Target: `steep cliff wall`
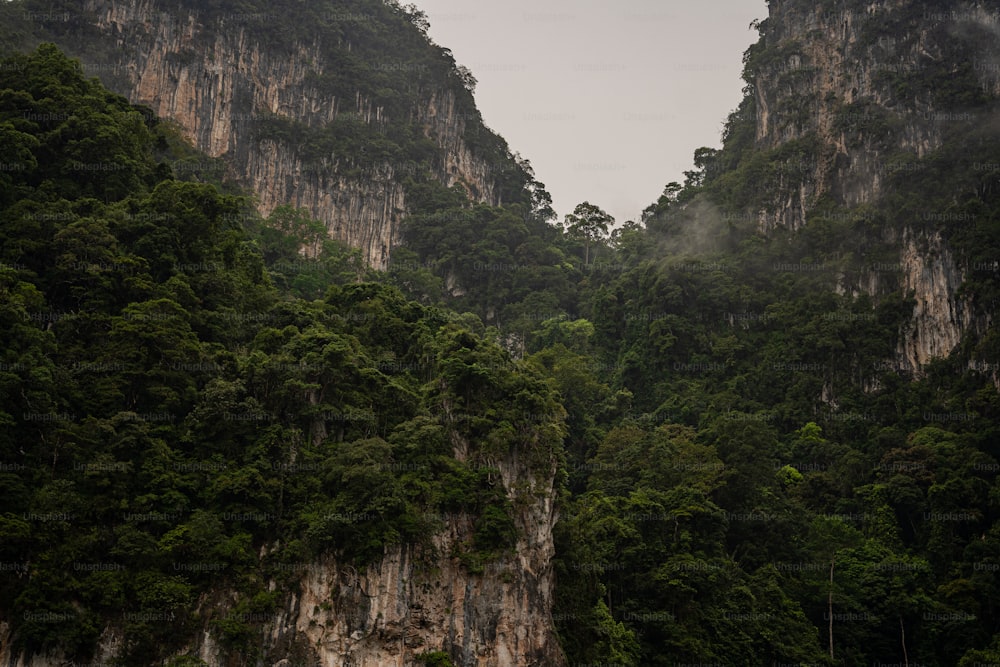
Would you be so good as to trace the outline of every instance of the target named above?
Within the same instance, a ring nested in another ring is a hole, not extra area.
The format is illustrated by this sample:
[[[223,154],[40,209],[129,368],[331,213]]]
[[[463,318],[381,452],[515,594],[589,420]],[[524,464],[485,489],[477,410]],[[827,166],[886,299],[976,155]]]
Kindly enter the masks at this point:
[[[796,230],[806,222],[803,214],[822,194],[831,194],[846,207],[874,202],[881,192],[887,172],[906,170],[910,165],[890,158],[905,152],[919,158],[940,146],[945,126],[972,118],[959,109],[943,108],[933,90],[908,85],[911,79],[932,77],[931,67],[942,62],[957,75],[963,63],[954,61],[956,55],[967,55],[983,92],[995,95],[1000,89],[1000,69],[984,66],[995,61],[995,54],[970,42],[957,54],[953,42],[969,32],[996,33],[998,14],[979,3],[957,3],[946,12],[933,12],[914,0],[820,4],[783,0],[770,3],[770,16],[763,24],[763,58],[751,67],[755,75],[756,133],[758,147],[764,150],[805,137],[818,137],[823,149],[808,166],[803,186],[785,207],[761,212],[760,225],[765,231],[781,224]]]
[[[188,0],[85,1],[81,14],[100,35],[92,43],[50,37],[84,62],[84,72],[101,76],[109,86],[179,124],[184,134],[210,156],[223,158],[230,176],[255,189],[263,215],[284,203],[307,208],[326,225],[331,235],[361,249],[371,265],[384,269],[407,210],[407,178],[436,178],[446,185],[462,185],[475,200],[497,204],[514,189],[503,147],[469,108],[469,93],[433,71],[411,89],[386,87],[377,93],[391,100],[385,106],[372,101],[377,95],[329,93],[357,80],[363,83],[400,69],[425,67],[423,63],[394,59],[390,48],[380,60],[331,61],[333,55],[357,52],[353,21],[376,31],[374,15],[351,13],[333,16],[339,31],[305,30],[316,38],[290,41],[287,31],[272,43],[259,19],[217,10],[220,5],[249,5]],[[227,652],[225,636],[213,622],[233,611],[237,594],[221,585],[186,608],[197,617],[194,625],[176,629],[190,644],[184,654],[199,654],[208,665],[423,665],[416,657],[424,652],[447,651],[456,666],[564,665],[551,616],[554,581],[555,463],[542,470],[512,454],[498,465],[497,483],[512,501],[517,539],[503,560],[487,562],[481,572],[469,566],[468,553],[479,538],[475,516],[441,516],[441,529],[427,537],[428,544],[388,547],[381,559],[363,570],[330,558],[290,565],[302,576],[293,584],[272,582],[279,608],[265,619],[249,618],[259,650],[258,662],[241,663]],[[10,626],[0,621],[0,666],[45,667],[71,663],[62,654],[25,657],[14,650]],[[117,613],[101,632],[93,664],[113,664],[131,638]],[[330,140],[331,151],[302,141],[302,127]],[[435,58],[437,48],[422,41],[415,27],[408,37]],[[385,10],[386,4],[374,0],[370,7]],[[381,38],[396,38],[383,26]],[[95,55],[106,41],[109,53]],[[304,4],[288,0],[289,10]],[[455,454],[464,460],[468,446]]]
[[[267,614],[259,664],[287,667],[299,665],[330,667],[419,667],[418,655],[439,650],[449,654],[457,667],[560,667],[566,663],[554,632],[551,612],[554,580],[551,562],[554,555],[553,529],[557,516],[554,485],[555,465],[544,471],[532,470],[514,451],[496,465],[498,478],[516,508],[517,544],[510,558],[487,564],[481,573],[472,574],[454,553],[472,540],[474,517],[463,514],[438,516],[445,529],[433,536],[431,549],[410,545],[388,547],[381,561],[363,570],[328,559],[293,566],[301,575],[298,590],[285,592],[284,604],[276,614]],[[27,659],[12,650],[9,625],[0,621],[0,665],[7,667],[60,667],[68,663],[62,655],[42,655]],[[232,664],[209,621],[183,653],[194,654],[210,666]],[[124,644],[122,628],[110,627],[104,629],[93,664],[111,664]],[[220,591],[210,600],[203,600],[198,611],[203,620],[227,616],[225,591]]]
[[[267,615],[260,664],[371,667],[417,667],[419,654],[443,650],[461,667],[559,667],[566,663],[553,630],[551,611],[554,580],[551,562],[554,555],[553,528],[556,518],[553,466],[542,474],[532,470],[514,453],[498,464],[498,479],[517,508],[514,519],[520,536],[510,558],[487,564],[482,573],[472,574],[454,553],[472,540],[474,517],[462,514],[439,516],[445,529],[433,536],[431,549],[410,545],[389,547],[381,561],[363,570],[328,559],[294,566],[301,575],[298,590],[288,592],[280,612]],[[210,600],[203,600],[197,612],[209,621],[183,653],[194,654],[211,666],[231,664],[209,619],[227,616],[226,593],[221,591]],[[12,650],[9,626],[0,622],[0,664],[9,667],[59,667],[68,663],[63,655],[39,655],[28,659]],[[126,640],[120,627],[105,627],[93,663],[111,665]]]
[[[413,166],[365,153],[327,154],[317,159],[304,157],[292,142],[259,135],[261,122],[285,118],[316,129],[347,119],[384,132],[390,123],[407,123],[410,118],[390,118],[385,109],[359,93],[341,97],[324,92],[323,81],[337,75],[337,64],[330,61],[330,42],[349,39],[349,35],[295,44],[291,53],[272,47],[257,29],[266,16],[233,14],[213,15],[158,0],[111,1],[87,0],[85,8],[103,35],[114,45],[113,62],[101,63],[96,72],[109,87],[180,125],[184,134],[207,155],[225,158],[229,175],[258,194],[260,212],[266,216],[278,204],[289,203],[306,208],[327,226],[331,236],[361,249],[371,267],[386,268],[390,248],[398,241],[400,224],[407,210],[402,180],[413,173]],[[457,110],[455,92],[443,84],[418,96],[411,114],[440,151],[432,172],[447,185],[461,183],[476,201],[500,204],[496,163],[477,154],[464,140],[467,126],[481,121]],[[374,63],[371,70],[407,67],[408,63]],[[61,44],[70,54],[80,45]],[[335,47],[351,50],[349,41]]]
[[[347,664],[364,667],[416,665],[416,655],[440,650],[450,654],[455,664],[466,667],[557,666],[565,663],[552,631],[551,607],[554,581],[551,565],[554,549],[552,530],[556,516],[552,482],[535,480],[514,456],[499,465],[501,481],[518,508],[516,519],[520,535],[513,558],[487,565],[483,573],[470,575],[457,558],[448,555],[472,537],[472,518],[462,515],[446,516],[446,530],[434,536],[432,552],[415,547],[391,547],[379,565],[362,573],[329,561],[310,567],[298,595],[292,596],[272,627],[268,640],[271,660],[284,659],[306,652],[314,664],[332,667]]]
[[[995,42],[1000,16],[992,3],[955,2],[944,11],[917,0],[809,3],[792,0],[773,0],[768,19],[761,24],[762,40],[751,52],[748,69],[753,79],[757,149],[768,151],[796,141],[813,140],[818,148],[792,170],[802,174],[757,212],[759,230],[768,233],[777,228],[801,229],[815,206],[825,197],[844,208],[878,204],[890,179],[920,168],[919,160],[938,149],[956,127],[982,121],[980,114],[965,107],[961,102],[997,96],[1000,91],[1000,68],[989,44]],[[892,217],[876,242],[892,246],[900,253],[893,279],[886,280],[882,270],[863,271],[856,284],[838,286],[842,291],[865,291],[876,297],[899,288],[912,293],[917,303],[911,322],[902,328],[897,363],[900,368],[916,375],[930,359],[947,356],[970,328],[981,329],[986,325],[956,293],[965,280],[962,257],[956,258],[944,239],[919,218]],[[965,84],[963,95],[952,94]],[[924,211],[932,219],[939,211]]]
[[[497,172],[509,166],[485,161],[478,158],[463,139],[468,122],[478,122],[478,118],[465,115],[456,108],[455,92],[446,90],[431,92],[426,106],[421,108],[418,119],[427,129],[428,136],[434,139],[441,150],[443,158],[437,173],[438,178],[449,186],[461,184],[474,200],[491,202],[495,204],[502,203],[496,186]]]
[[[963,280],[951,253],[938,233],[928,238],[917,238],[907,229],[902,242],[901,263],[904,291],[914,294],[917,302],[908,330],[904,330],[897,354],[903,368],[914,371],[935,358],[947,357],[961,341],[962,336],[972,325],[972,310],[968,301],[957,294]]]

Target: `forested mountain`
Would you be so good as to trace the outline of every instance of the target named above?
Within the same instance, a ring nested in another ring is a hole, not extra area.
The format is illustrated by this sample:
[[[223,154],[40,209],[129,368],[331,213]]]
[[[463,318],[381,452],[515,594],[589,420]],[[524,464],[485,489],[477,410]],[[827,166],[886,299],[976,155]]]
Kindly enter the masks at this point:
[[[18,0],[0,4],[0,47],[24,51],[48,40],[82,61],[86,75],[99,77],[109,88],[177,123],[186,138],[216,161],[191,160],[177,168],[223,173],[257,193],[257,211],[266,217],[280,204],[306,209],[326,227],[330,236],[360,249],[366,262],[385,270],[391,248],[399,242],[400,224],[424,186],[438,183],[461,190],[473,200],[493,204],[531,203],[525,185],[533,180],[502,139],[484,125],[471,95],[476,83],[470,71],[457,65],[449,50],[432,43],[426,35],[427,19],[415,6],[377,0],[284,0],[279,2],[215,0],[88,0],[82,1]]]
[[[119,663],[137,665],[221,664],[352,659],[363,665],[438,660],[449,654],[462,663],[499,654],[524,664],[558,664],[561,658],[551,627],[553,486],[561,456],[564,413],[545,377],[469,329],[469,318],[408,300],[392,285],[358,281],[366,269],[357,254],[328,239],[316,259],[300,257],[298,248],[318,227],[304,212],[281,207],[265,221],[254,217],[249,197],[221,193],[214,185],[173,175],[186,150],[171,129],[90,79],[51,44],[0,62],[0,139],[3,143],[2,256],[2,488],[0,609],[3,664]]]
[[[450,154],[434,124],[416,113],[409,128],[429,139],[422,177],[405,180],[405,208],[381,265],[360,242],[344,246],[324,212],[283,190],[265,213],[214,169],[184,139],[206,146],[196,123],[178,127],[104,89],[51,45],[0,61],[0,216],[3,325],[0,582],[0,658],[13,664],[48,665],[67,660],[113,664],[592,665],[1000,665],[1000,349],[994,322],[1000,276],[997,3],[773,1],[746,56],[744,102],[726,119],[723,148],[698,150],[685,184],[670,183],[639,220],[615,227],[599,207],[584,202],[558,226],[530,166],[495,144],[520,171],[498,198],[441,169]],[[8,46],[46,39],[97,51],[142,41],[136,17],[149,10],[147,33],[162,36],[186,24],[193,54],[172,72],[200,71],[207,26],[266,11],[263,3],[174,4],[162,18],[150,2],[92,2],[83,21],[8,23]],[[297,24],[305,6],[290,2],[276,49],[358,41],[355,22]],[[425,45],[419,12],[387,3],[328,3],[315,8],[395,16],[406,64]],[[219,130],[229,148],[216,153],[236,181],[260,189],[239,167],[260,142]],[[383,79],[386,118],[401,119],[406,85]],[[368,119],[359,147],[394,141],[393,128]],[[60,3],[23,0],[2,11],[62,11]],[[139,103],[145,78],[128,76],[118,88]],[[275,95],[301,101],[296,88],[278,84]],[[289,113],[306,127],[320,110]],[[376,84],[358,73],[359,91]]]

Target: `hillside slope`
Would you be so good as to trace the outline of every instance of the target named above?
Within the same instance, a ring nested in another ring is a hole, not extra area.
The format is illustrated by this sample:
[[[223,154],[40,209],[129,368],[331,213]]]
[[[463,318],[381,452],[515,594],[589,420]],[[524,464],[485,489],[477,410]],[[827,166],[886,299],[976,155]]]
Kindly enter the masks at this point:
[[[174,178],[171,159],[155,160],[170,135],[161,122],[108,91],[49,43],[30,54],[0,60],[0,281],[0,638],[0,662],[5,665],[121,664],[126,665],[352,664],[370,667],[447,660],[484,667],[564,664],[551,617],[553,536],[564,412],[544,378],[472,331],[454,313],[408,301],[392,286],[358,282],[351,270],[331,275],[319,298],[307,301],[275,287],[265,261],[283,248],[302,267],[290,228],[255,218],[247,198],[219,192],[216,186]]]
[[[49,40],[83,62],[86,74],[98,77],[111,89],[177,123],[186,137],[208,156],[224,158],[225,174],[258,194],[258,212],[265,216],[282,203],[305,209],[326,225],[329,235],[361,250],[369,266],[386,269],[391,248],[399,243],[401,222],[410,210],[407,186],[430,179],[463,189],[472,200],[495,205],[525,200],[528,178],[502,139],[484,126],[471,94],[475,80],[456,64],[449,51],[432,43],[426,34],[426,19],[418,10],[379,0],[345,0],[318,2],[172,2],[160,0],[62,2],[57,0],[17,0],[0,6],[5,48],[28,49]]]

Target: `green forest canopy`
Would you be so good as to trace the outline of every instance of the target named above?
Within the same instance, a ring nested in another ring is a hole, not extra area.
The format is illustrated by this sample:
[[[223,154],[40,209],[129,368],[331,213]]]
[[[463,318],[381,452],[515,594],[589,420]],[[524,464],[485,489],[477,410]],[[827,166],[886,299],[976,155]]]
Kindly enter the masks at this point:
[[[281,604],[267,580],[295,581],[277,565],[333,552],[362,566],[378,558],[386,544],[425,540],[442,514],[461,510],[478,517],[474,538],[458,556],[473,574],[511,550],[516,535],[515,508],[489,481],[489,467],[455,460],[450,443],[457,436],[477,444],[483,463],[524,437],[540,476],[560,465],[562,518],[557,527],[557,624],[569,662],[666,665],[678,662],[857,664],[910,660],[930,665],[969,665],[1000,660],[997,391],[988,370],[1000,362],[994,334],[968,339],[950,359],[933,362],[920,380],[903,376],[889,361],[913,304],[902,290],[877,301],[836,295],[824,273],[774,269],[803,264],[856,268],[871,258],[844,253],[838,242],[888,213],[844,215],[831,205],[799,234],[762,239],[737,220],[742,200],[727,199],[787,155],[701,155],[727,165],[666,191],[644,219],[613,236],[574,234],[551,225],[539,207],[473,205],[459,192],[428,183],[416,189],[404,243],[387,274],[367,273],[353,252],[329,240],[318,259],[305,261],[296,249],[321,230],[303,213],[283,207],[265,221],[253,215],[248,199],[171,173],[180,148],[169,128],[108,92],[50,45],[0,62],[0,208],[0,316],[4,345],[0,368],[1,560],[30,567],[31,576],[0,575],[0,609],[24,652],[60,647],[79,660],[89,657],[104,626],[130,609],[124,664],[147,665],[172,653],[206,620],[234,655],[251,655],[257,627],[234,619],[267,614]],[[199,618],[192,601],[222,583],[237,591],[236,616]],[[958,137],[928,161],[951,179],[972,177],[948,166],[971,138]],[[976,275],[977,308],[990,313],[996,277]],[[993,225],[983,225],[962,242],[993,253]],[[995,194],[984,188],[966,203],[995,220]],[[698,225],[721,221],[713,245],[696,244]],[[943,190],[897,184],[907,198],[938,197]],[[218,563],[222,572],[175,568],[176,564]],[[444,405],[476,418],[447,420]],[[82,563],[116,563],[121,569],[74,567]],[[282,546],[262,558],[261,545]]]

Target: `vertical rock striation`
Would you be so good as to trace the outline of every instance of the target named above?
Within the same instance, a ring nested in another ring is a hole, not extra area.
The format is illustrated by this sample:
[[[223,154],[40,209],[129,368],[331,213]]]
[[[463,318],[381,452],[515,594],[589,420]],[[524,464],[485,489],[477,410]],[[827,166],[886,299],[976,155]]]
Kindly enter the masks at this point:
[[[83,0],[83,11],[108,46],[109,57],[96,72],[108,87],[177,124],[184,136],[210,157],[223,159],[228,176],[253,189],[263,216],[284,203],[307,209],[327,226],[330,235],[360,249],[371,266],[385,269],[407,210],[405,180],[428,170],[446,186],[462,186],[474,200],[500,205],[518,164],[497,151],[496,139],[461,99],[466,93],[447,80],[416,87],[409,116],[396,118],[361,93],[340,97],[324,92],[344,63],[331,61],[332,41],[345,53],[351,50],[349,26],[336,33],[277,48],[230,13],[212,13],[211,3],[152,0]],[[539,472],[514,451],[498,464],[498,480],[513,503],[518,539],[507,558],[474,573],[456,554],[473,543],[474,516],[441,516],[442,529],[422,545],[398,545],[387,548],[380,561],[362,570],[329,558],[308,565],[295,591],[287,591],[278,614],[266,624],[257,665],[417,666],[422,652],[445,651],[461,667],[560,667],[565,664],[552,619],[556,463]],[[339,154],[259,132],[262,123],[321,129],[338,122],[354,124],[374,136],[413,130],[432,152],[421,165],[387,159],[369,146]],[[188,649],[210,665],[233,664],[209,619],[225,614],[234,597],[221,590],[199,602],[199,617],[206,620],[190,639]],[[0,664],[21,667],[46,667],[65,664],[63,656],[19,656],[12,650],[9,626],[0,623]],[[111,664],[122,649],[123,627],[105,627],[94,661]],[[89,62],[82,45],[63,40],[60,48]]]
[[[304,665],[327,667],[418,667],[418,655],[439,650],[449,654],[456,667],[563,667],[566,661],[555,635],[552,617],[553,588],[554,526],[557,517],[554,460],[545,471],[531,466],[516,449],[496,464],[499,479],[514,507],[518,541],[511,557],[487,564],[481,573],[471,573],[454,553],[472,541],[474,517],[465,514],[441,515],[443,529],[432,537],[430,546],[398,545],[386,548],[382,559],[365,570],[327,558],[302,566],[298,590],[287,593],[283,607],[266,626],[257,665],[280,667]],[[213,667],[231,664],[208,619],[185,650]],[[61,655],[38,655],[28,659],[12,651],[8,624],[0,622],[0,665],[7,667],[59,667],[68,663]],[[123,628],[108,626],[103,633],[94,664],[111,664],[122,647]],[[203,620],[227,615],[227,592],[217,590],[211,599],[202,600],[198,611]],[[467,444],[455,451],[460,458]]]
[[[810,142],[809,157],[790,167],[800,177],[786,181],[774,200],[757,212],[758,228],[766,234],[778,228],[797,230],[804,226],[811,210],[825,197],[843,208],[877,204],[889,177],[919,167],[916,161],[940,147],[950,127],[975,118],[964,109],[940,108],[933,85],[925,87],[911,85],[919,78],[960,76],[971,62],[977,84],[986,96],[1000,95],[1000,66],[994,53],[966,37],[999,34],[998,13],[981,2],[958,2],[941,11],[916,0],[847,1],[832,3],[809,3],[798,0],[771,0],[769,18],[760,24],[761,42],[752,48],[747,70],[753,80],[757,148],[768,152],[796,142]],[[902,369],[919,376],[921,366],[933,359],[947,356],[970,328],[980,329],[984,324],[973,317],[969,304],[956,294],[965,277],[942,236],[915,220],[896,220],[892,228],[883,229],[881,241],[899,249],[898,282],[882,280],[875,272],[863,274],[856,285],[840,285],[841,291],[866,291],[876,297],[901,286],[917,301],[911,322],[902,329],[897,362]]]
[[[402,182],[408,174],[407,167],[385,159],[330,154],[318,159],[304,158],[292,143],[259,137],[255,131],[262,121],[285,118],[318,129],[346,118],[383,131],[390,122],[407,122],[411,119],[388,119],[386,111],[359,93],[343,99],[323,93],[318,82],[337,72],[320,41],[296,44],[291,54],[270,47],[230,14],[215,17],[160,0],[86,0],[85,6],[101,32],[113,43],[116,60],[97,71],[107,86],[178,124],[186,137],[208,156],[225,158],[228,175],[257,193],[261,215],[268,215],[275,206],[287,203],[307,208],[315,218],[325,223],[331,236],[361,250],[369,266],[385,269],[390,250],[399,240],[400,225],[407,210]],[[436,176],[449,187],[460,182],[475,200],[497,205],[500,201],[497,173],[503,167],[479,155],[465,140],[467,127],[481,128],[479,117],[457,112],[455,92],[443,86],[423,94],[412,113],[438,148]],[[73,54],[73,43],[60,45]]]
[[[489,564],[481,574],[471,574],[451,553],[473,535],[472,521],[465,515],[444,516],[445,529],[434,537],[432,550],[410,545],[388,548],[380,563],[362,572],[329,560],[310,567],[301,584],[301,593],[292,597],[270,631],[268,654],[274,665],[304,654],[309,656],[309,663],[332,667],[348,664],[358,667],[415,666],[416,655],[441,650],[452,656],[453,663],[467,667],[560,667],[565,662],[552,630],[551,608],[554,583],[551,562],[554,555],[553,528],[556,517],[552,480],[530,482],[528,490],[521,488],[531,474],[514,455],[499,465],[501,479],[511,498],[520,492],[516,521],[520,536],[512,559]]]

